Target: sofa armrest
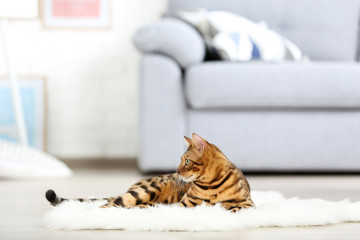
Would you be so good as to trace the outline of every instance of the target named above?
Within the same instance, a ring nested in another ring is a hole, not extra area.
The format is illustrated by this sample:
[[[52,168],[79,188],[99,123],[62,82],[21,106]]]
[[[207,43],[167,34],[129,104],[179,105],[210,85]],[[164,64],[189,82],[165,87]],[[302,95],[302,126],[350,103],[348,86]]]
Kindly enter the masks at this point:
[[[148,53],[159,53],[170,56],[172,58],[183,68],[191,64],[203,61],[205,56],[205,43],[200,34],[196,30],[186,23],[178,19],[172,18],[164,18],[157,22],[141,28],[134,36],[134,42],[136,46],[141,52]]]
[[[182,140],[185,130],[185,102],[183,94],[182,81],[182,75],[180,67],[173,59],[163,55],[157,54],[144,54],[142,58],[140,86],[139,146],[138,165],[143,172],[159,170],[166,171],[174,171],[179,164],[179,160],[185,149],[185,145]]]

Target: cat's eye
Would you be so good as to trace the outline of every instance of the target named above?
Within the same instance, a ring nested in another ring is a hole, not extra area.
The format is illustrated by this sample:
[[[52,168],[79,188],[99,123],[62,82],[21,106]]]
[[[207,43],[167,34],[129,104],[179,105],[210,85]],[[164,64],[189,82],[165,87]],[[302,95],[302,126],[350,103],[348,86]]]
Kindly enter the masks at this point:
[[[185,164],[188,165],[190,164],[190,160],[189,159],[185,159]]]

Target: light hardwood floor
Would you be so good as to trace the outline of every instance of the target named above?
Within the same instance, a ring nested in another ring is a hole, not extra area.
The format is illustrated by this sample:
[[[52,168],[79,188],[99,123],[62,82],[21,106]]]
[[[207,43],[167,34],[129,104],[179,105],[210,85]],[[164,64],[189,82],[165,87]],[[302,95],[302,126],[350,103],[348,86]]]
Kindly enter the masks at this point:
[[[42,227],[43,214],[51,208],[44,198],[44,192],[51,187],[64,197],[108,196],[121,194],[134,182],[144,177],[135,168],[87,169],[76,169],[74,177],[66,179],[44,180],[8,180],[0,179],[0,240],[17,239],[65,239],[69,240],[76,239],[118,239],[154,239],[158,240],[167,239],[248,239],[354,239],[360,239],[360,223],[349,223],[319,227],[285,228],[264,228],[250,229],[234,232],[138,232],[115,230],[97,230],[75,231],[51,230]],[[348,198],[354,201],[360,201],[360,175],[294,175],[249,175],[248,179],[253,190],[274,190],[282,192],[286,197],[317,198],[322,198],[330,200],[341,200]]]

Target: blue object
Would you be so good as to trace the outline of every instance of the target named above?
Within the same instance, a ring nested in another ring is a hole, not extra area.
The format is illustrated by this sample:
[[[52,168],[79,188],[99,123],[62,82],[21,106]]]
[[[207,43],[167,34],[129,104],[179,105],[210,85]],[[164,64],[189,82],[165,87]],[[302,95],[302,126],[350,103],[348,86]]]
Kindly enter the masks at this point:
[[[40,147],[35,144],[36,134],[35,130],[36,130],[36,90],[30,86],[20,86],[20,91],[24,113],[25,122],[27,130],[28,138],[29,145],[33,147]],[[16,126],[15,116],[14,114],[10,88],[8,86],[0,85],[0,127],[11,127]],[[3,133],[0,132],[0,139],[6,140],[12,142],[18,143],[19,141],[16,137],[9,134]]]

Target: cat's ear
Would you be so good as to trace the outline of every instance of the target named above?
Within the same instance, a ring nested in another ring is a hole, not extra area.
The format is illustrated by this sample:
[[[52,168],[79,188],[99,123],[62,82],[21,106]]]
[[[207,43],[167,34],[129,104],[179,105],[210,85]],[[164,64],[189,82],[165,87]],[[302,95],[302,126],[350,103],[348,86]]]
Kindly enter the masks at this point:
[[[194,132],[192,135],[192,140],[193,144],[197,147],[198,150],[204,150],[206,146],[207,143],[206,140],[205,140],[196,134]]]
[[[184,136],[185,141],[188,146],[192,145],[192,139],[188,138],[189,137]]]

